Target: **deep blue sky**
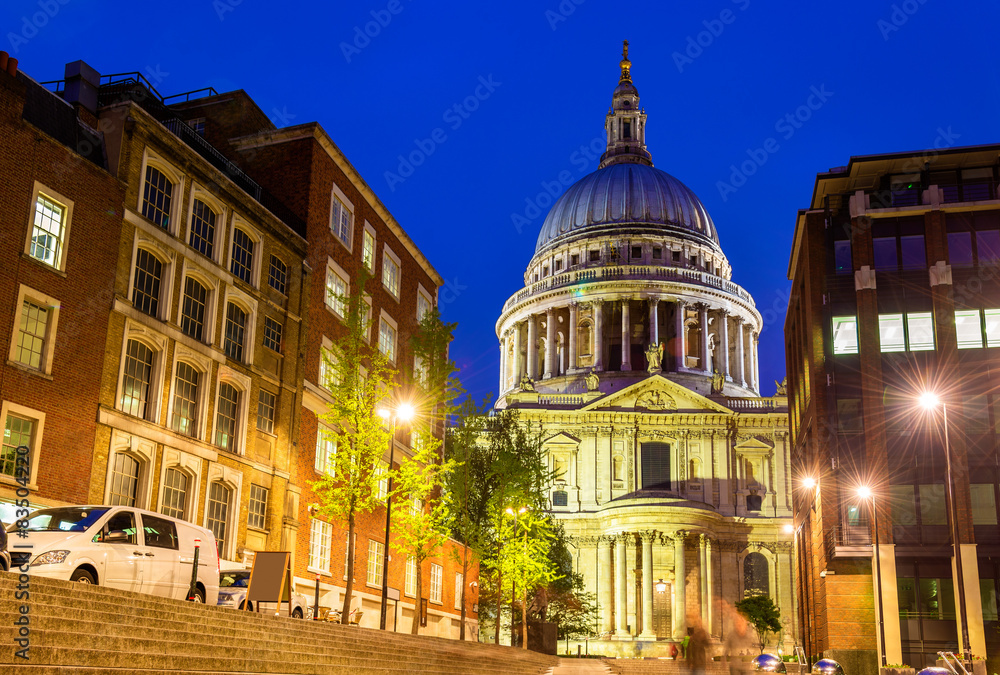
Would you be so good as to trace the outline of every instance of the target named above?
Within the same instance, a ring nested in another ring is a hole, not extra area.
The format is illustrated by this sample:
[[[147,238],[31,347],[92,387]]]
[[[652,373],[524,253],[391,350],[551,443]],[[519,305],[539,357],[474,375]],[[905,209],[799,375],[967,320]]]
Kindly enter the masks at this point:
[[[681,179],[700,196],[715,221],[736,281],[751,291],[766,321],[759,353],[764,394],[785,374],[782,333],[788,286],[786,274],[796,210],[808,206],[816,173],[846,163],[849,156],[932,147],[940,130],[950,131],[959,146],[999,141],[1000,74],[995,43],[1000,4],[935,0],[765,3],[761,0],[670,2],[579,0],[508,1],[487,3],[396,0],[309,3],[225,0],[171,3],[6,0],[0,8],[1,47],[20,59],[22,69],[37,80],[60,79],[66,62],[82,58],[104,74],[139,70],[151,75],[165,96],[211,85],[220,91],[244,88],[279,125],[319,120],[451,286],[440,295],[445,318],[460,323],[453,352],[468,390],[479,397],[497,389],[498,349],[493,327],[505,299],[520,288],[544,213],[517,232],[511,220],[564,169],[577,178],[596,168],[596,161],[579,162],[573,153],[603,134],[603,122],[617,78],[622,39],[630,40],[633,77],[648,115],[647,142],[656,166]],[[439,127],[446,138],[406,181],[390,186],[384,175]],[[777,147],[736,192],[722,195],[718,184],[770,138]],[[458,127],[446,111],[476,92],[479,77],[499,84]],[[799,128],[775,124],[810,101],[811,88],[827,92]],[[371,11],[390,21],[357,52],[343,50],[373,18]],[[686,62],[689,39],[705,44]]]

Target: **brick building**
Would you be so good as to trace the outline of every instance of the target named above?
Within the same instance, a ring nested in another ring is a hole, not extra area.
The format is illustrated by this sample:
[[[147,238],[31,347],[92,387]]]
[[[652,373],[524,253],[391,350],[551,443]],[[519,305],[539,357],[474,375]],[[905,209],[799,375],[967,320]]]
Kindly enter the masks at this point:
[[[852,673],[875,672],[883,647],[887,663],[932,664],[937,650],[961,651],[960,589],[963,585],[971,653],[997,655],[997,585],[1000,580],[1000,530],[997,525],[1000,374],[995,347],[1000,346],[1000,202],[997,191],[999,145],[933,151],[853,157],[848,164],[818,175],[809,209],[799,211],[789,269],[792,291],[785,328],[792,458],[796,470],[795,509],[800,622],[808,654],[833,656]],[[956,518],[952,520],[947,492],[944,418],[940,407],[928,411],[917,405],[920,394],[934,391],[947,407]],[[953,560],[949,522],[956,522],[962,562],[960,576]],[[873,565],[873,535],[877,528],[878,565]],[[872,490],[874,501],[857,491],[860,486]],[[877,618],[880,603],[884,620],[881,632]]]
[[[223,560],[246,562],[257,549],[293,551],[296,588],[312,596],[316,577],[321,578],[322,605],[339,606],[344,592],[346,525],[311,517],[317,498],[310,486],[323,472],[330,452],[318,420],[329,398],[322,375],[323,350],[344,331],[342,309],[330,294],[349,294],[364,267],[371,276],[365,294],[373,322],[371,339],[400,371],[400,392],[415,366],[409,340],[422,314],[435,305],[441,277],[321,127],[316,122],[278,130],[245,92],[202,91],[164,99],[140,73],[105,77],[81,62],[67,66],[66,79],[40,86],[25,76],[3,76],[4,130],[1,160],[18,178],[18,191],[3,190],[0,204],[21,226],[16,240],[3,239],[5,260],[17,261],[0,279],[11,306],[51,308],[53,336],[58,313],[77,320],[59,320],[59,343],[43,333],[25,365],[12,355],[0,383],[6,421],[5,446],[21,441],[31,446],[40,477],[32,503],[128,503],[188,519],[215,530]],[[424,565],[425,634],[458,637],[461,587],[468,582],[469,629],[475,631],[476,568],[463,580],[452,541]],[[354,602],[364,610],[362,625],[378,626],[385,508],[358,519]],[[89,236],[50,269],[32,258],[31,219],[37,203],[66,210],[65,230]],[[399,630],[409,630],[415,614],[414,564],[392,550],[388,586],[399,591]],[[40,168],[37,121],[18,106],[60,129],[50,132],[54,166],[63,183]],[[15,310],[4,315],[12,352],[27,340]],[[395,438],[397,459],[410,453],[410,429],[401,428]],[[90,154],[78,159],[67,146],[76,144]],[[73,342],[60,357],[63,332]],[[73,355],[72,376],[60,365]],[[19,104],[34,97],[46,106]],[[89,202],[73,201],[84,189]]]

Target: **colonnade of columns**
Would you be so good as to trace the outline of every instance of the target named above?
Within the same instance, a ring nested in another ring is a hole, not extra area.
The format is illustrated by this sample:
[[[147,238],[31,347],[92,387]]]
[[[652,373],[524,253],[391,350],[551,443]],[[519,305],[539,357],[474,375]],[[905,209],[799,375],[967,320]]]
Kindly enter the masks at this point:
[[[687,633],[689,616],[687,592],[689,571],[685,559],[686,542],[694,541],[697,547],[698,588],[690,589],[698,594],[700,611],[696,615],[710,633],[713,622],[713,542],[707,535],[677,530],[669,536],[655,531],[628,532],[600,537],[598,555],[599,574],[598,597],[601,609],[603,631],[619,638],[653,639],[670,637],[681,640]],[[654,621],[654,594],[661,592],[672,593],[669,634],[657,634]],[[654,546],[660,545],[665,548],[673,544],[673,571],[671,576],[668,568],[654,568]],[[638,595],[629,602],[629,550],[634,548],[641,541],[641,554],[634,554],[635,573],[642,583],[632,585]],[[671,578],[669,590],[657,591],[656,587],[664,577]],[[630,626],[628,621],[630,605],[634,609],[638,626]]]
[[[644,330],[643,351],[651,344],[665,344],[663,369],[685,372],[701,373],[710,376],[717,370],[728,382],[759,391],[759,379],[757,345],[758,333],[740,316],[701,302],[690,305],[683,299],[664,304],[659,297],[640,300],[620,299],[570,302],[566,308],[550,307],[541,314],[531,314],[508,328],[501,337],[501,393],[517,387],[522,374],[534,381],[589,370],[604,371],[605,356],[612,356],[605,342],[612,337],[605,334],[605,308],[621,312],[620,371],[641,369],[642,364],[631,363],[635,324],[632,318],[633,303],[647,303],[647,317],[637,317]],[[662,305],[671,304],[673,327],[669,345],[660,333]],[[544,320],[544,340],[539,335],[540,320]],[[559,329],[559,323],[566,320],[565,335]],[[589,362],[581,363],[581,355],[590,355]],[[587,310],[587,317],[581,321],[581,309]]]

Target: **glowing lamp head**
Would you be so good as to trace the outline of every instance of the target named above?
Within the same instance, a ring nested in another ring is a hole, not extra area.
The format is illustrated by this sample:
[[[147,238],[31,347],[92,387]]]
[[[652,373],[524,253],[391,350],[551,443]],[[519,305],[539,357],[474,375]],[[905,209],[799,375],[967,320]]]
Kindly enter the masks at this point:
[[[508,508],[504,511],[509,515],[514,515],[514,511],[512,508]]]
[[[377,414],[384,419],[389,419],[391,416],[391,412],[386,408],[380,408],[377,410]]]
[[[655,588],[658,593],[664,593],[667,587],[667,583],[661,578],[655,584]]]
[[[804,488],[810,489],[814,488],[817,484],[815,479],[811,477],[807,477],[802,480],[802,484]]]
[[[521,507],[518,511],[519,514],[523,514],[528,510],[527,507]]]
[[[411,404],[407,403],[403,403],[398,406],[396,413],[397,419],[404,421],[409,421],[413,418],[415,410]]]
[[[785,524],[783,529],[786,534],[792,534],[794,531],[794,526],[790,523],[786,523],[788,524]]]
[[[937,408],[940,403],[940,400],[938,396],[932,392],[925,392],[919,396],[919,403],[924,409],[929,410]]]
[[[872,490],[866,486],[862,486],[857,489],[857,494],[860,498],[864,499],[868,499],[872,497]]]

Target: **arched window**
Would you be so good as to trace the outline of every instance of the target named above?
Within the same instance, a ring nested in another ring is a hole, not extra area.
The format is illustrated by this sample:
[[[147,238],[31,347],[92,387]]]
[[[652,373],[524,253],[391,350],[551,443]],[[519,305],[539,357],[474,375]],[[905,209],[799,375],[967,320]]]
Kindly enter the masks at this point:
[[[144,419],[147,417],[153,366],[154,352],[145,343],[135,340],[129,340],[126,347],[125,362],[123,372],[121,408],[125,413]]]
[[[198,432],[198,415],[200,387],[200,373],[192,366],[185,362],[178,362],[176,368],[171,426],[176,432],[197,438]]]
[[[135,308],[151,316],[158,316],[159,301],[161,292],[161,284],[163,272],[163,264],[156,256],[146,249],[141,248],[137,250],[132,301]]]
[[[743,563],[744,585],[744,598],[756,596],[769,596],[769,571],[767,558],[759,552],[752,552],[745,557]]]
[[[254,241],[245,231],[239,228],[235,228],[233,234],[233,239],[231,263],[231,273],[248,284],[253,285],[252,280],[252,276],[254,261]]]
[[[202,340],[204,334],[206,301],[208,292],[205,286],[192,277],[186,277],[185,282],[181,318],[181,328],[184,333],[198,340]]]
[[[165,473],[163,487],[162,505],[160,511],[165,515],[181,519],[185,517],[187,501],[188,477],[185,473],[176,468],[168,468]]]
[[[143,216],[164,229],[168,229],[171,208],[173,184],[162,171],[152,166],[147,166],[142,209]]]
[[[236,434],[240,403],[240,391],[226,381],[220,384],[216,427],[216,444],[225,450],[236,451]]]
[[[213,259],[217,213],[200,199],[195,199],[194,202],[191,223],[190,245],[196,250],[211,259]]]
[[[592,349],[591,330],[591,325],[589,321],[580,324],[578,328],[578,352],[580,356],[589,356],[593,353]],[[571,364],[572,367],[576,367],[578,364]]]
[[[237,304],[230,302],[227,307],[224,344],[224,351],[231,358],[238,361],[243,361],[247,320],[247,313]]]
[[[109,497],[109,504],[114,505],[136,506],[139,478],[140,463],[133,457],[125,453],[117,453],[114,457],[114,461],[112,473],[112,480]]]
[[[221,482],[213,482],[210,487],[207,520],[206,524],[216,538],[219,557],[224,559],[226,552],[226,540],[232,490]]]

